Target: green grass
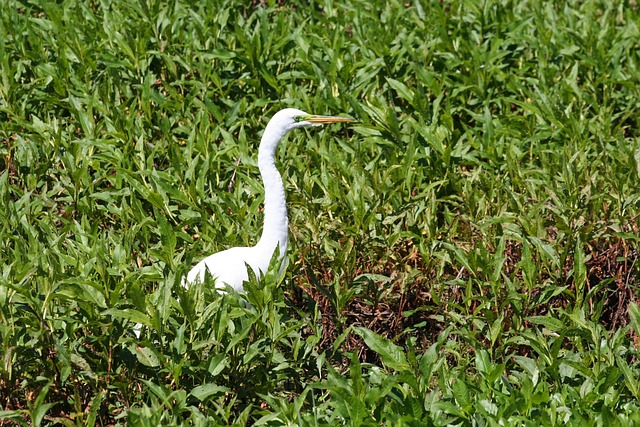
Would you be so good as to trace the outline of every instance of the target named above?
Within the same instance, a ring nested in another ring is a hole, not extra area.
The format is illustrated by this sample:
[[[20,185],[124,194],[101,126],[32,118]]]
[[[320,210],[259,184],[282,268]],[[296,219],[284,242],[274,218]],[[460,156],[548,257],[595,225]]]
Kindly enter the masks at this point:
[[[351,426],[406,425],[640,425],[639,217],[640,213],[640,15],[635,2],[452,1],[372,2],[152,2],[6,1],[0,3],[0,425],[347,425]],[[288,192],[291,240],[288,272],[280,284],[273,275],[249,286],[248,305],[236,295],[218,295],[207,286],[184,290],[179,280],[202,256],[231,246],[253,244],[261,229],[261,187],[257,167],[257,142],[269,116],[286,106],[315,113],[352,116],[358,124],[293,132],[279,150],[278,161]],[[132,334],[135,322],[144,325],[140,341]]]

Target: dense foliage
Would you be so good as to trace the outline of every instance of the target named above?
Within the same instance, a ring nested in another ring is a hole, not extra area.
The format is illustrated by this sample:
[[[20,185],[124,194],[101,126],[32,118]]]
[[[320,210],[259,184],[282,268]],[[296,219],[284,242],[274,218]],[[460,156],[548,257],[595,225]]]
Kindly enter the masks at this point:
[[[442,1],[372,2],[363,0],[302,2],[7,0],[0,5],[0,424],[129,425],[620,425],[640,424],[639,297],[640,135],[640,15],[636,1]],[[182,288],[180,278],[198,259],[219,249],[254,243],[261,229],[261,191],[255,152],[260,133],[270,116],[284,106],[320,114],[347,115],[359,120],[356,125],[297,131],[280,148],[278,159],[288,193],[292,240],[288,272],[281,282],[272,273],[260,283],[251,283],[245,296],[212,293],[211,287]],[[134,333],[134,324],[143,325],[140,340]]]

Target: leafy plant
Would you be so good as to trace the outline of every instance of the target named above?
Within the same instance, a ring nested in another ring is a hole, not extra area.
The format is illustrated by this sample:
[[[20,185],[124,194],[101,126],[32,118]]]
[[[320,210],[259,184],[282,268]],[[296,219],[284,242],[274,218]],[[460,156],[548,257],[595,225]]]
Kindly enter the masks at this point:
[[[0,5],[0,424],[41,425],[477,425],[639,425],[638,215],[640,182],[638,35],[640,20],[634,3],[512,1],[388,2],[138,2],[28,2],[9,0]],[[245,295],[216,293],[211,282],[189,290],[181,286],[183,274],[205,255],[228,247],[254,244],[261,229],[261,187],[256,160],[256,143],[269,117],[282,107],[296,107],[318,114],[350,114],[358,123],[335,131],[290,134],[277,155],[288,196],[291,249],[284,279],[273,273],[247,284]]]

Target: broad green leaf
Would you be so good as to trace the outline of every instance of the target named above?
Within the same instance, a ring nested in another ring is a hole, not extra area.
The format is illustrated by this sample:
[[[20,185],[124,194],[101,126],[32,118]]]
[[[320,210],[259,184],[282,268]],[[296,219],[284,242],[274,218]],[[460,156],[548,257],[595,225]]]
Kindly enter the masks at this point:
[[[529,316],[526,320],[533,323],[543,326],[554,332],[558,332],[559,333],[567,328],[567,325],[562,321],[554,317],[550,316]]]
[[[574,276],[573,275],[576,294],[576,304],[580,306],[584,297],[587,275],[587,268],[585,264],[585,255],[580,238],[577,238],[574,246],[574,266],[573,270]]]
[[[210,360],[208,370],[211,375],[215,377],[228,365],[228,357],[224,354],[220,354],[213,356]]]
[[[471,403],[468,388],[464,381],[459,379],[457,379],[452,383],[451,388],[453,396],[460,408],[464,409],[469,407]]]
[[[138,361],[142,364],[146,366],[152,367],[156,367],[160,366],[160,361],[155,351],[154,351],[149,348],[136,345],[132,345],[131,348],[133,348],[136,355]]]
[[[191,390],[189,394],[197,399],[201,402],[212,396],[230,392],[231,390],[229,388],[215,384],[208,383],[198,386]]]
[[[399,96],[407,101],[412,104],[414,96],[413,92],[403,83],[397,80],[390,78],[386,78],[387,81],[392,88],[397,92]]]
[[[358,327],[354,327],[353,329],[358,335],[362,337],[368,347],[379,355],[383,363],[390,368],[399,371],[409,370],[410,367],[406,360],[405,354],[402,348],[396,345],[377,334],[366,328]]]
[[[640,336],[640,308],[634,301],[630,301],[628,305],[628,311],[630,324],[634,331],[636,336]]]
[[[46,395],[47,397],[51,384],[50,382],[41,389],[32,405],[30,405],[28,413],[34,426],[40,426],[44,418],[49,410],[57,404],[56,402],[45,403]]]
[[[129,320],[135,323],[141,324],[148,327],[152,326],[151,320],[148,316],[141,312],[137,310],[133,309],[118,309],[113,308],[102,311],[103,315],[106,315]]]

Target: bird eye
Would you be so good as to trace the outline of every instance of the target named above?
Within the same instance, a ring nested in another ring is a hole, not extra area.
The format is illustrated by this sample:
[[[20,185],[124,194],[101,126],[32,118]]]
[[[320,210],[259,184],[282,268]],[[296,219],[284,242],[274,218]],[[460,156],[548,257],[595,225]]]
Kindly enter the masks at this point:
[[[294,116],[294,118],[293,118],[296,123],[298,123],[304,120],[304,116],[300,115],[298,116]]]

